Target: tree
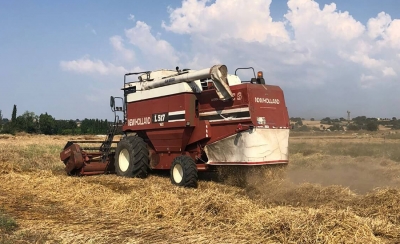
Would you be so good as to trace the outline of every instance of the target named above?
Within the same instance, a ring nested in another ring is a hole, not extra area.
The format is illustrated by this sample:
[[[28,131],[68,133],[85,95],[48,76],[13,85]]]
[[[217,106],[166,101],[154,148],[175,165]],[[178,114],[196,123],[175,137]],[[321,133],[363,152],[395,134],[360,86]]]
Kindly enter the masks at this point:
[[[393,122],[392,130],[393,129],[400,129],[400,120],[397,120]]]
[[[327,118],[323,118],[321,121],[321,124],[331,124],[331,120],[330,117],[325,117]]]
[[[377,131],[378,129],[378,123],[374,121],[369,121],[366,125],[366,129],[369,131]]]
[[[15,123],[17,116],[16,117],[17,113],[17,108],[15,104],[14,103],[12,114],[11,120],[14,124]]]
[[[392,120],[395,121],[398,119],[395,117],[393,117]]]
[[[73,120],[54,120],[55,124],[54,126],[55,130],[54,133],[56,134],[69,135],[73,135],[78,133],[77,125],[75,121]]]
[[[347,126],[347,130],[356,131],[360,130],[360,127],[358,125],[354,124],[351,124]]]
[[[47,114],[47,111],[45,114],[41,114],[39,117],[39,126],[41,133],[48,135],[52,135],[56,133],[56,124],[55,120],[52,116]]]
[[[300,122],[303,120],[299,117],[292,117],[291,116],[290,121],[295,122]]]
[[[303,126],[299,126],[297,129],[296,127],[296,131],[300,131],[305,132],[310,131],[310,128],[308,126],[304,125],[301,125]]]
[[[80,130],[81,128],[81,134],[89,134],[90,132],[89,130],[91,126],[90,125],[89,119],[85,118],[81,123]]]
[[[23,115],[17,117],[14,123],[15,127],[17,131],[23,131],[29,133],[36,133],[39,131],[38,116],[35,115],[34,112],[32,112],[26,111],[26,112],[22,114]]]
[[[3,133],[14,134],[15,134],[16,128],[16,120],[17,108],[15,104],[13,107],[13,109],[11,119],[12,120],[5,124],[4,125],[2,131]]]
[[[367,119],[366,116],[358,116],[352,119],[355,123],[356,123],[360,125],[364,123]]]
[[[330,129],[332,131],[339,131],[343,130],[343,128],[340,124],[336,123],[334,124],[327,129]]]
[[[310,121],[315,121],[315,119],[313,118],[311,118]]]

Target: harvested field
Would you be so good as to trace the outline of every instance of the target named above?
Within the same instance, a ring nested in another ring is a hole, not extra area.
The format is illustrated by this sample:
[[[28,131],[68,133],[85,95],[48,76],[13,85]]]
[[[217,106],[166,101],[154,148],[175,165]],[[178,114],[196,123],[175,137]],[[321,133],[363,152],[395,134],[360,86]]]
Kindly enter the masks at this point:
[[[236,187],[222,182],[200,181],[198,189],[186,189],[173,186],[167,176],[152,175],[146,179],[135,179],[118,177],[114,175],[102,175],[86,177],[69,177],[64,174],[63,165],[59,160],[59,153],[69,137],[56,136],[0,135],[0,243],[238,243],[400,243],[400,140],[378,134],[366,137],[349,134],[332,134],[319,136],[304,133],[292,135],[290,141],[290,165],[285,169],[268,170],[249,176],[247,187]]]

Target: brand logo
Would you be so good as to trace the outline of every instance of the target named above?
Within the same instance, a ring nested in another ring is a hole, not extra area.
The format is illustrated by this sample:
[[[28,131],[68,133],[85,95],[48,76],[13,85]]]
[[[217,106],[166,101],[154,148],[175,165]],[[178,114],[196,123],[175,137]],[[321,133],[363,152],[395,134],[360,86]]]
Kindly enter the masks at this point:
[[[255,97],[255,102],[258,103],[274,104],[280,104],[280,100],[279,99],[263,98]]]
[[[128,119],[128,126],[145,125],[150,124],[151,122],[151,117],[144,117],[140,118],[136,118]]]
[[[170,83],[175,81],[175,78],[169,78],[171,79],[167,79],[163,82],[167,83]]]

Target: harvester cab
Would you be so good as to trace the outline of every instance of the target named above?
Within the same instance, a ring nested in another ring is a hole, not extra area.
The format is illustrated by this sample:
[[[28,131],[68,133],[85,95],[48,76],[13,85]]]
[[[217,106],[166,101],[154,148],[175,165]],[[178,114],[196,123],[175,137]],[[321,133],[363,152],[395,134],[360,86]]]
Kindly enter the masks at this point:
[[[238,68],[234,75],[228,74],[226,65],[215,65],[210,68],[201,70],[160,70],[124,74],[123,97],[118,98],[123,106],[115,107],[115,98],[111,97],[110,104],[115,115],[115,120],[106,139],[97,152],[90,152],[77,144],[83,142],[69,142],[60,156],[66,167],[67,173],[82,175],[113,172],[120,176],[145,178],[150,171],[169,170],[172,183],[180,186],[197,187],[198,171],[213,171],[225,167],[251,168],[266,165],[284,165],[288,163],[289,119],[283,92],[278,86],[266,85],[262,72],[255,73],[253,68]],[[252,69],[254,77],[247,82],[242,82],[236,72],[241,69]],[[123,135],[119,141],[113,140],[117,127],[121,129]],[[119,118],[115,112],[123,113],[122,126],[118,126]],[[130,76],[137,75],[137,80],[132,81]],[[112,143],[118,143],[113,148]],[[95,161],[100,156],[101,160]]]

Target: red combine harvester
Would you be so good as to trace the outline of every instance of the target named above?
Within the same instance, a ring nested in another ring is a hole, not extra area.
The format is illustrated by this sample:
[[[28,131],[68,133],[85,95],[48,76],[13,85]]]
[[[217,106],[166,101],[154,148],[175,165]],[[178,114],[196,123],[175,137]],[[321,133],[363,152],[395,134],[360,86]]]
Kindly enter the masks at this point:
[[[111,97],[110,104],[115,116],[114,124],[110,128],[107,138],[100,147],[81,147],[82,143],[95,143],[95,141],[69,141],[59,156],[66,166],[65,171],[71,175],[88,175],[114,172],[120,176],[145,178],[151,170],[170,170],[171,183],[181,186],[197,187],[198,171],[214,171],[219,167],[231,166],[244,167],[265,165],[288,164],[289,119],[283,92],[278,86],[266,85],[261,71],[256,76],[253,68],[238,68],[233,75],[228,74],[226,65],[216,65],[208,69],[198,70],[162,70],[125,74],[123,87],[124,97]],[[250,81],[242,82],[236,74],[239,69],[252,69],[254,76]],[[112,141],[118,129],[122,128],[123,136],[120,141]],[[137,75],[137,81],[127,82],[127,76]],[[120,107],[116,106],[116,99],[122,103]],[[123,118],[119,118],[118,114],[122,114]],[[118,145],[112,147],[113,143]]]

